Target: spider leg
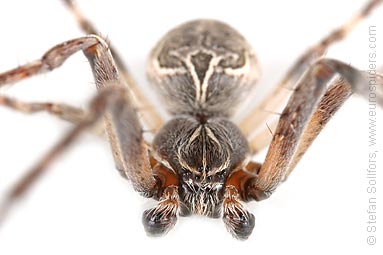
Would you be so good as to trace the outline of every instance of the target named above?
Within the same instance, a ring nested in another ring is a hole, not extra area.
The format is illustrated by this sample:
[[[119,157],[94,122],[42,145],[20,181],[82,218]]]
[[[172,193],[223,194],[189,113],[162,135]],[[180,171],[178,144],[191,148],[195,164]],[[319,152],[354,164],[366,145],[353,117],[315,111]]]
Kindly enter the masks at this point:
[[[270,143],[272,136],[269,131],[269,128],[274,131],[278,122],[279,114],[270,114],[270,112],[278,111],[281,107],[285,106],[290,95],[295,88],[296,83],[306,69],[307,70],[315,61],[324,56],[329,47],[345,38],[354,28],[359,23],[369,15],[373,9],[377,8],[383,1],[381,0],[371,0],[347,22],[333,31],[310,48],[301,56],[296,61],[276,87],[252,110],[247,114],[240,124],[240,128],[247,137],[250,142],[251,147],[254,153],[263,149]],[[256,129],[253,127],[259,127]]]
[[[133,103],[137,109],[146,109],[142,112],[143,120],[147,127],[155,132],[163,125],[164,121],[156,109],[148,99],[134,80],[127,67],[121,57],[113,46],[109,45],[110,50],[117,66],[120,71],[122,76],[125,80],[131,90]],[[86,18],[78,7],[73,0],[63,0],[64,3],[75,17],[81,29],[87,34],[92,34],[99,35],[99,32],[90,21]]]
[[[12,98],[0,94],[0,104],[18,111],[25,112],[23,113],[47,112],[62,119],[70,122],[75,124],[79,122],[84,114],[83,110],[66,104],[48,103],[28,103]],[[36,74],[47,72],[58,66],[53,66],[49,67],[50,62],[53,62],[53,55],[48,52],[43,56],[41,60],[37,60],[9,71],[0,74],[0,87],[14,83],[30,77]],[[66,54],[72,54],[71,52]]]
[[[143,131],[137,116],[136,110],[131,102],[130,95],[121,80],[116,66],[106,44],[101,38],[94,36],[90,36],[66,42],[55,47],[42,58],[43,65],[36,60],[37,66],[44,66],[51,62],[56,64],[49,65],[52,69],[62,64],[65,59],[75,52],[71,46],[86,45],[82,48],[75,48],[79,50],[83,50],[91,65],[96,83],[97,88],[102,92],[92,101],[89,113],[85,113],[72,131],[67,134],[48,154],[17,183],[6,198],[5,202],[0,208],[0,218],[4,217],[11,207],[46,170],[49,163],[71,144],[82,131],[95,125],[100,117],[105,115],[106,130],[109,138],[117,167],[125,177],[131,180],[135,189],[146,196],[153,196],[160,201],[157,207],[144,212],[143,223],[148,233],[156,235],[165,233],[171,229],[175,224],[178,211],[178,199],[177,180],[169,169],[159,164],[153,159],[149,160],[148,151],[142,135]],[[5,97],[1,97],[7,106],[27,112],[45,110],[51,106],[48,104],[28,104]],[[17,80],[14,76],[27,77],[46,70],[39,68],[29,70],[23,66],[17,69],[7,72],[2,78],[7,82]],[[83,44],[86,39],[93,41]]]
[[[14,83],[26,78],[32,77],[32,76],[49,72],[58,67],[62,65],[65,60],[73,54],[81,50],[88,48],[93,45],[97,44],[100,38],[91,34],[90,36],[83,37],[64,42],[52,48],[43,55],[42,58],[31,62],[0,74],[0,88],[6,85]]]
[[[0,74],[0,87],[38,74],[49,72],[63,64],[65,60],[75,53],[82,50],[87,56],[86,49],[89,53],[88,55],[92,61],[91,65],[94,72],[99,72],[94,74],[96,82],[97,89],[101,89],[110,85],[109,80],[115,80],[119,79],[117,68],[114,63],[106,44],[100,37],[93,35],[89,35],[87,36],[71,40],[70,40],[55,46],[45,53],[42,58],[27,64]],[[123,164],[121,158],[120,152],[117,145],[117,140],[111,126],[110,119],[106,118],[105,121],[106,129],[109,130],[108,135],[110,140],[117,169],[121,171],[123,170]],[[100,77],[107,74],[109,75],[113,75],[116,77]],[[99,56],[90,57],[92,54],[99,54]],[[92,52],[92,50],[98,49],[98,51]],[[95,57],[98,61],[93,61]],[[95,63],[99,66],[94,67]],[[96,46],[99,44],[104,46]]]
[[[6,96],[0,95],[0,105],[7,107],[20,112],[29,114],[41,112],[46,112],[61,119],[69,122],[73,124],[77,124],[85,117],[85,112],[81,109],[65,104],[45,102],[45,103],[38,102],[38,103],[33,102],[31,103],[22,101],[12,98]],[[101,124],[91,128],[91,132],[96,135],[102,137],[104,136],[104,128]]]
[[[4,219],[11,206],[25,194],[28,190],[38,179],[42,175],[46,172],[50,163],[54,160],[76,140],[76,138],[86,130],[96,124],[106,112],[109,112],[116,126],[116,134],[124,133],[125,139],[119,143],[124,146],[128,145],[136,148],[122,159],[126,167],[125,169],[137,190],[151,194],[154,190],[156,183],[153,176],[146,177],[151,172],[146,149],[140,136],[141,133],[136,129],[140,127],[136,114],[129,101],[129,97],[126,90],[117,85],[102,90],[91,102],[89,111],[75,127],[69,132],[43,157],[18,181],[6,196],[4,202],[0,207],[0,222]],[[129,120],[131,129],[127,129],[121,130],[121,126],[126,125]],[[126,114],[122,120],[120,112]],[[131,161],[134,156],[138,161]],[[129,172],[134,167],[135,173]],[[148,179],[142,180],[144,178]]]
[[[285,180],[294,168],[314,140],[326,124],[352,93],[356,93],[368,98],[371,86],[375,86],[377,98],[376,103],[383,108],[383,84],[381,79],[377,76],[372,79],[367,81],[361,71],[357,70],[350,66],[338,61],[329,59],[322,59],[313,64],[299,81],[293,93],[281,115],[264,163],[258,170],[253,173],[241,170],[243,172],[232,176],[229,180],[239,191],[243,200],[251,200],[249,199],[261,200],[269,197],[281,182]],[[335,76],[336,80],[332,80]]]
[[[81,120],[82,120],[85,114],[83,110],[66,104],[52,103],[29,103],[25,102],[12,98],[6,96],[0,95],[0,105],[8,107],[14,110],[29,114],[33,113],[42,112],[47,112],[62,119],[70,122],[76,124]]]
[[[30,114],[41,112],[46,112],[61,119],[69,122],[76,125],[85,117],[85,112],[81,109],[65,104],[45,102],[46,103],[37,102],[39,103],[31,102],[26,102],[19,100],[6,96],[0,95],[0,105],[4,106],[23,113]],[[91,128],[91,132],[97,136],[104,137],[104,128],[101,122],[100,124]]]
[[[48,70],[52,69],[62,64],[65,59],[78,50],[83,50],[91,65],[96,83],[97,88],[101,91],[99,95],[95,97],[91,104],[89,113],[47,154],[27,174],[11,191],[7,197],[5,202],[1,209],[3,216],[17,199],[21,197],[46,169],[47,165],[55,158],[87,128],[95,124],[99,118],[105,114],[106,129],[112,149],[114,157],[117,167],[125,177],[131,180],[135,189],[145,196],[155,196],[158,189],[158,183],[153,175],[148,154],[148,150],[143,137],[143,131],[135,109],[131,103],[129,91],[123,86],[116,66],[105,42],[100,38],[96,36],[87,36],[62,43],[49,51],[37,65],[39,67],[28,71],[23,67],[13,70],[7,73],[14,73],[24,76],[28,76]],[[15,77],[15,75],[6,75],[2,78],[8,81]]]

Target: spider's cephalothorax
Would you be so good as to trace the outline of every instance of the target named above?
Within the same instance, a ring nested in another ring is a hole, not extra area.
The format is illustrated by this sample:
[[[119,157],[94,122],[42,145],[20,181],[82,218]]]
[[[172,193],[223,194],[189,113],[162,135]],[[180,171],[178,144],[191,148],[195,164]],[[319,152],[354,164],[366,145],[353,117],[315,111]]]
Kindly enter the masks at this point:
[[[247,157],[249,152],[248,146],[246,140],[235,125],[226,119],[215,117],[207,120],[206,123],[201,123],[193,117],[184,116],[175,118],[162,128],[156,137],[153,144],[154,149],[159,157],[159,161],[163,162],[179,177],[179,195],[184,207],[181,213],[184,214],[193,213],[215,217],[219,216],[221,210],[220,205],[222,202],[225,183],[228,176],[234,169],[240,168]]]

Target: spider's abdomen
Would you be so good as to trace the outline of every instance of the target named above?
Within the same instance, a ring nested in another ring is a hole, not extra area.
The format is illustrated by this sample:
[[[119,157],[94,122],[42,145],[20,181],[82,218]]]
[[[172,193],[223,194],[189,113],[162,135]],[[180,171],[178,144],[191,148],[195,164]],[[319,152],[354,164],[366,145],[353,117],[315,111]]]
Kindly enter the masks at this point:
[[[224,23],[212,20],[196,20],[179,26],[169,32],[160,40],[151,53],[148,65],[148,76],[152,83],[159,88],[162,98],[171,114],[202,114],[206,116],[230,116],[236,106],[256,81],[259,75],[257,63],[254,53],[245,39],[235,30]]]

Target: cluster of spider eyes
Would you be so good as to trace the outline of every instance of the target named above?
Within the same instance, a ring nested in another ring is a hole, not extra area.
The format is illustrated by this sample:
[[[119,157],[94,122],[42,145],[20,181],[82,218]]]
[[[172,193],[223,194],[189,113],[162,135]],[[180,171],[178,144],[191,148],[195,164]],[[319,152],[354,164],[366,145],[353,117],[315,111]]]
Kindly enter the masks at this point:
[[[202,175],[199,175],[192,172],[187,169],[183,168],[182,171],[182,177],[183,181],[189,181],[191,180],[196,182],[200,182],[202,178]],[[206,177],[206,181],[209,182],[224,182],[226,174],[226,170],[223,170],[218,173],[214,175],[209,175]],[[198,171],[202,173],[203,169],[203,167],[199,167]],[[207,167],[206,166],[205,171],[209,172],[209,167]]]

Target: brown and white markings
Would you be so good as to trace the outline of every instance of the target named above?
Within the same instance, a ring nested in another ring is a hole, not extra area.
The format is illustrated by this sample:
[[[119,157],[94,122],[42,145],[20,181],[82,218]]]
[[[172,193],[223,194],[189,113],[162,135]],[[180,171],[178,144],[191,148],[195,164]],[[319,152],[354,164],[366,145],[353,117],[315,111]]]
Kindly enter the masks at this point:
[[[75,128],[12,189],[2,209],[4,214],[15,200],[19,198],[55,157],[86,128],[94,124],[102,116],[107,113],[105,121],[117,169],[127,178],[131,180],[135,189],[145,195],[159,200],[158,206],[145,212],[143,220],[146,230],[153,235],[167,232],[174,225],[178,215],[194,213],[215,217],[222,216],[227,227],[236,238],[245,239],[250,235],[254,225],[254,216],[245,209],[240,201],[260,200],[268,197],[293,169],[309,145],[332,115],[353,92],[365,95],[365,83],[362,75],[358,70],[335,60],[319,59],[331,44],[343,38],[355,24],[370,12],[380,1],[371,1],[356,18],[315,45],[299,60],[276,89],[273,97],[268,97],[246,117],[238,127],[230,120],[236,105],[254,84],[259,75],[254,54],[246,41],[232,28],[218,21],[200,20],[184,24],[167,34],[153,50],[149,64],[149,77],[158,89],[173,119],[164,125],[155,108],[147,107],[149,113],[157,119],[147,117],[143,120],[150,129],[158,131],[152,145],[148,147],[142,138],[142,129],[136,113],[138,100],[149,106],[149,103],[142,94],[129,95],[124,83],[134,91],[139,91],[121,61],[108,51],[108,46],[99,36],[88,36],[72,40],[54,47],[39,60],[0,75],[0,83],[5,84],[56,68],[72,54],[82,50],[90,61],[100,94],[92,101],[88,112],[65,105],[53,104],[27,104],[4,95],[0,99],[1,104],[25,112],[47,111],[76,124]],[[268,144],[261,143],[251,134],[252,129],[265,123],[260,119],[269,105],[274,105],[273,98],[284,93],[285,87],[294,91],[278,123],[264,164],[249,162],[252,155]],[[70,5],[83,25],[80,12]],[[332,81],[335,74],[341,74],[344,79]],[[88,24],[86,33],[97,34]]]

